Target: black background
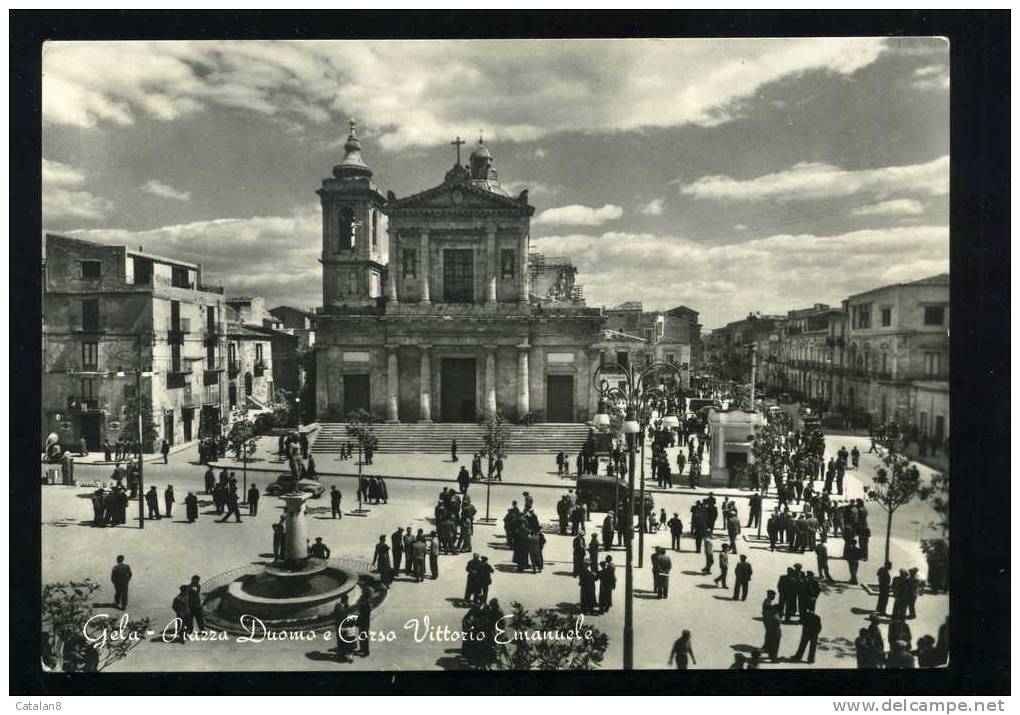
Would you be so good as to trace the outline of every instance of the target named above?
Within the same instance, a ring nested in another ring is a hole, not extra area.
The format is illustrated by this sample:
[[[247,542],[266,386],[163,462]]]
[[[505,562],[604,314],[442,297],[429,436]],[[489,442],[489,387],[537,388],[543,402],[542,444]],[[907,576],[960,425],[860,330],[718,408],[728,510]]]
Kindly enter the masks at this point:
[[[10,16],[10,234],[11,402],[10,537],[10,693],[15,694],[90,694],[445,693],[650,694],[930,695],[1009,694],[1009,283],[1009,13],[1005,11],[735,11],[720,12],[558,11],[344,11],[340,12],[242,11],[11,11]],[[41,43],[47,39],[256,39],[621,37],[712,36],[946,36],[951,46],[951,400],[952,470],[951,664],[947,671],[764,670],[752,671],[613,671],[536,673],[416,672],[181,673],[68,675],[43,673],[39,667],[40,533],[39,454],[41,282]]]

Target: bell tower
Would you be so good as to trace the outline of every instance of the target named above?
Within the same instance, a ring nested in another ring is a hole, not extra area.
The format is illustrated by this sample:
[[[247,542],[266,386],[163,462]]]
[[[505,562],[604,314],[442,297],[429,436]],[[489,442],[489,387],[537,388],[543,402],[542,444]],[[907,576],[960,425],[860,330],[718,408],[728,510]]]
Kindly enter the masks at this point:
[[[333,167],[333,178],[325,178],[317,192],[321,201],[323,226],[321,263],[323,267],[323,309],[372,305],[382,295],[388,260],[387,218],[381,210],[385,200],[372,178],[373,172],[363,159],[355,121],[351,119],[348,137],[344,145],[345,154],[341,162]]]

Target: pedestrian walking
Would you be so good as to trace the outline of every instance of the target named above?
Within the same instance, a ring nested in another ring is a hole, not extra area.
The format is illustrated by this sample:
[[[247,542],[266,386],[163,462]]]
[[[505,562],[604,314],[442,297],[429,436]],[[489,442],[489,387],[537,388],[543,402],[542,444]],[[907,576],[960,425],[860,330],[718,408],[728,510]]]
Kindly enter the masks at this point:
[[[458,447],[457,446],[457,442],[454,437],[451,441],[450,451],[451,449],[451,462],[457,462],[458,460],[457,451]]]
[[[285,530],[286,530],[285,521],[285,516],[280,516],[279,521],[272,524],[273,538],[272,540],[274,560],[282,560],[284,556]]]
[[[723,544],[720,551],[719,558],[719,562],[720,574],[712,581],[717,584],[720,584],[722,588],[729,588],[726,582],[728,571],[729,556],[728,555],[729,547],[727,544]]]
[[[162,456],[164,460],[164,464],[168,464],[168,457],[170,450],[170,444],[165,438],[162,442],[160,451]]]
[[[884,565],[877,571],[879,592],[875,612],[883,616],[887,615],[888,604],[891,588],[891,562],[886,561]]]
[[[683,630],[680,637],[675,641],[671,650],[667,665],[673,665],[675,662],[677,670],[688,669],[688,660],[692,663],[696,665],[696,659],[693,652],[691,644],[691,634],[689,630]]]
[[[187,641],[188,634],[192,632],[194,627],[194,618],[190,606],[189,588],[187,584],[182,584],[179,588],[179,592],[172,602],[172,608],[179,623],[179,627],[176,631],[177,637],[177,641],[183,644]]]
[[[226,522],[231,515],[235,515],[236,523],[242,523],[239,510],[239,497],[237,492],[236,485],[232,485],[226,498],[227,509],[223,517],[217,521],[222,522]]]
[[[160,519],[158,499],[158,494],[155,485],[151,485],[149,491],[144,494],[148,512],[148,519]]]
[[[372,566],[375,567],[380,575],[380,579],[387,587],[392,581],[392,569],[390,561],[390,548],[386,541],[386,535],[380,535],[379,541],[376,546],[373,557]]]
[[[616,586],[615,568],[611,556],[607,556],[601,565],[598,578],[599,582],[599,609],[601,613],[606,613],[612,608],[612,593]]]
[[[811,610],[803,610],[800,617],[801,623],[801,638],[797,649],[792,659],[795,661],[800,661],[804,655],[805,647],[808,651],[807,663],[814,663],[818,639],[822,626],[820,617]]]

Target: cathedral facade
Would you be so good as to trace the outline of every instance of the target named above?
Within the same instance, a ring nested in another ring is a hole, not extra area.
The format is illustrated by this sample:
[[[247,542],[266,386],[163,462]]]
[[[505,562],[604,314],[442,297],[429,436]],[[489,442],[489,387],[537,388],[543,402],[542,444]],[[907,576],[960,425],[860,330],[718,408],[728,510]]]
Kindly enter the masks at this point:
[[[604,321],[601,309],[585,307],[571,267],[529,252],[531,207],[526,190],[513,197],[501,186],[489,151],[480,138],[466,166],[458,159],[439,185],[403,198],[381,193],[361,155],[361,147],[352,123],[343,158],[318,191],[322,205],[323,303],[317,314],[316,408],[320,420],[340,419],[357,410],[365,410],[389,422],[473,422],[486,412],[497,410],[512,421],[528,416],[539,422],[586,422],[594,412],[591,378],[602,357],[598,348]]]

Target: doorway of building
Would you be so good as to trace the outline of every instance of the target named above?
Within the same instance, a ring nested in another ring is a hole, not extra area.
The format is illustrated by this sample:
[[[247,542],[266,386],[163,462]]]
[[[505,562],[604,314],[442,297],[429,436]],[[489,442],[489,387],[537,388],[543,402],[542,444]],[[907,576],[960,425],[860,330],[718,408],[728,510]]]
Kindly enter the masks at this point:
[[[170,445],[174,444],[174,412],[164,412],[163,427],[163,437]]]
[[[474,422],[476,418],[476,360],[469,358],[446,358],[441,361],[441,419],[446,422]]]
[[[99,414],[86,413],[81,415],[81,435],[85,439],[86,447],[89,451],[97,451],[100,449],[101,421],[104,418]]]
[[[358,411],[371,412],[370,401],[370,384],[369,375],[363,374],[343,375],[344,405],[345,415]]]
[[[193,408],[182,408],[182,417],[184,441],[189,443],[193,438],[193,418],[194,412]]]
[[[566,423],[574,421],[574,377],[569,375],[548,375],[547,380],[547,407],[546,422]]]

